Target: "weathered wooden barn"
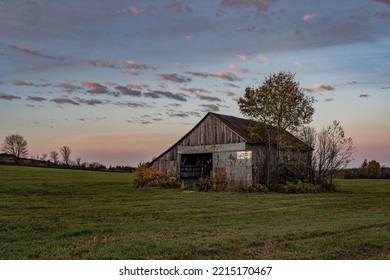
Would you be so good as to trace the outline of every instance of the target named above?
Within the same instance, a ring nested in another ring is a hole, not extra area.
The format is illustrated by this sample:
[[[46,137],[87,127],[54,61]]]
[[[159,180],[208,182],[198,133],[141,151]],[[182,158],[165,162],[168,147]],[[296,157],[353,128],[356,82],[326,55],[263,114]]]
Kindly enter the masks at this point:
[[[257,183],[265,183],[265,161],[269,159],[269,145],[273,143],[266,141],[269,136],[275,135],[275,128],[269,127],[256,140],[251,137],[248,131],[250,121],[246,119],[214,113],[208,113],[198,124],[171,147],[151,162],[152,166],[160,170],[167,175],[182,180],[193,181],[201,177],[212,177],[216,174],[224,174],[242,186]],[[282,172],[293,172],[298,176],[305,176],[310,165],[310,157],[313,149],[308,146],[288,132],[284,132],[288,143],[283,150],[279,150],[279,162]]]

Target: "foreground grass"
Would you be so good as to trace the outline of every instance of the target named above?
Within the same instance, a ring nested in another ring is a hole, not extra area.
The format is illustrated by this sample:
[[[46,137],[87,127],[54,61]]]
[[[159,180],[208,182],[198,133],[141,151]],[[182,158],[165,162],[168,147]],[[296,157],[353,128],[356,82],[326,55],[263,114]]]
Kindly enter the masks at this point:
[[[132,187],[132,175],[128,173],[112,173],[54,169],[0,166],[0,258],[7,259],[390,259],[390,180],[343,180],[339,182],[339,193],[289,195],[285,194],[229,193],[155,189],[136,189]]]

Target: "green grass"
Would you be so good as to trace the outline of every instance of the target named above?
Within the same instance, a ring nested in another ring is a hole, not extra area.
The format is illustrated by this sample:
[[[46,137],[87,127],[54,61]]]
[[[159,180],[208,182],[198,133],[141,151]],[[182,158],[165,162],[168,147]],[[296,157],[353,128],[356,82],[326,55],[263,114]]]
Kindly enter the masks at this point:
[[[128,173],[113,173],[86,171],[4,166],[0,166],[0,258],[7,259],[390,259],[390,180],[340,180],[338,193],[302,194],[194,192],[175,189],[137,189],[132,187],[132,175]]]

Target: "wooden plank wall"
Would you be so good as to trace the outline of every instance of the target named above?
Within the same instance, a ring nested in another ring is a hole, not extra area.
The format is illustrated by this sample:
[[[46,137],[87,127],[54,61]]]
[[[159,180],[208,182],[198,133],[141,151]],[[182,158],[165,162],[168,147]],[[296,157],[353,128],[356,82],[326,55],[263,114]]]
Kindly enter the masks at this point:
[[[209,115],[174,146],[163,154],[160,158],[153,163],[153,167],[160,169],[163,172],[167,174],[168,173],[172,176],[178,176],[177,170],[178,166],[178,152],[177,145],[186,146],[191,146],[210,145],[219,144],[238,143],[245,142],[245,140],[239,136],[219,120],[211,115]],[[171,170],[174,165],[177,171]]]

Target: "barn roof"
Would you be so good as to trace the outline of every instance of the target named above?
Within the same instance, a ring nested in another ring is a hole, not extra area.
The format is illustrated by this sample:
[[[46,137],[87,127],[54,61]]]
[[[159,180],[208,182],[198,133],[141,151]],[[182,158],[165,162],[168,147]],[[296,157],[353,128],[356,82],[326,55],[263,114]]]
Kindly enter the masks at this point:
[[[187,133],[181,138],[172,146],[167,150],[156,158],[151,161],[154,162],[174,147],[179,143],[193,131],[210,115],[214,117],[220,121],[240,137],[242,138],[244,142],[255,144],[259,144],[263,145],[267,143],[268,138],[262,137],[255,139],[251,137],[249,133],[248,128],[251,122],[250,120],[233,116],[226,115],[209,112],[204,118]],[[313,149],[287,131],[285,131],[285,139],[291,148],[299,150],[309,151],[313,150]],[[271,141],[275,141],[277,133],[276,128],[268,125],[262,125],[259,129],[259,136],[270,135]]]

